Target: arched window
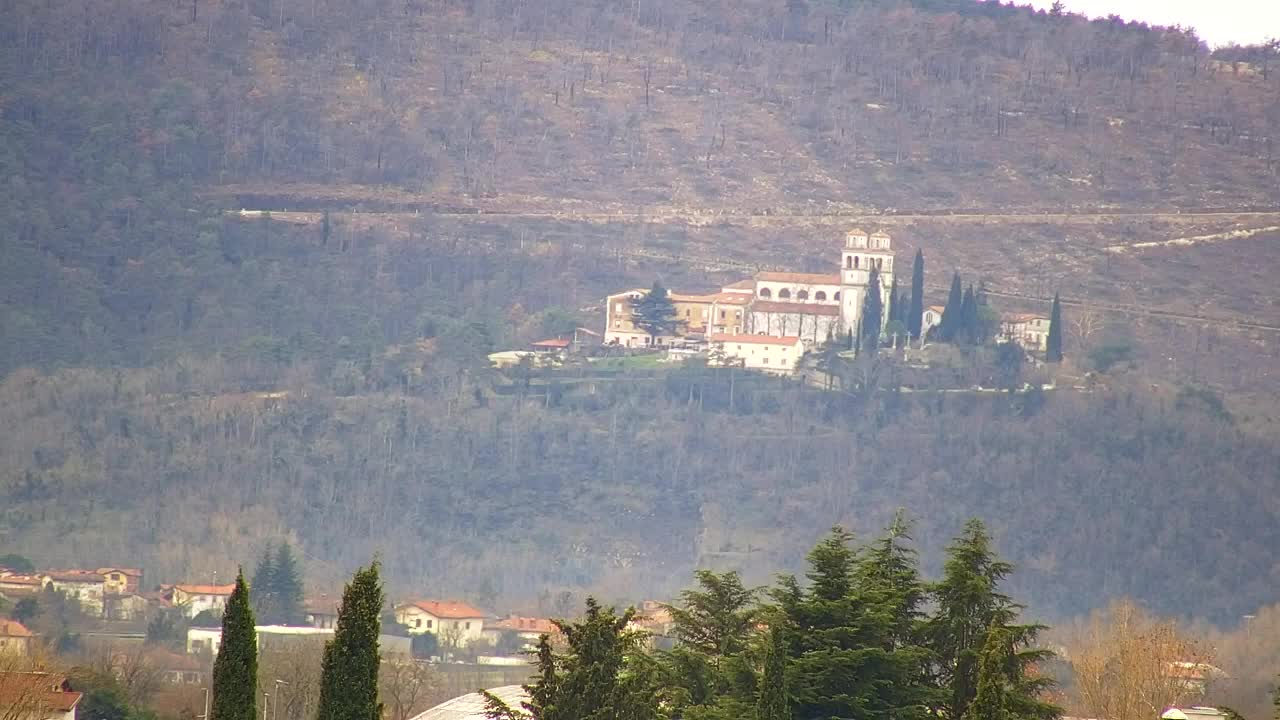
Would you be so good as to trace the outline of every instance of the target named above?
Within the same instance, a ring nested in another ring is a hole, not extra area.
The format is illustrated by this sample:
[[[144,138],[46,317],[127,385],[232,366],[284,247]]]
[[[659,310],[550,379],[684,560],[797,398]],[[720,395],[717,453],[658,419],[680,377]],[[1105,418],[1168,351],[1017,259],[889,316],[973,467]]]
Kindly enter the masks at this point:
[[[853,259],[853,266],[855,269],[859,267],[860,260],[860,256],[854,256]]]
[[[791,299],[791,294],[789,290],[784,288],[784,289],[780,290],[778,294],[779,299]]]
[[[845,256],[846,264],[846,269],[852,269],[853,265],[853,261],[852,256]]]
[[[841,293],[838,291],[834,293],[833,299],[837,301],[841,300]]]
[[[805,290],[799,290],[796,296],[798,300],[808,300],[808,292]]]
[[[825,301],[827,298],[825,291],[817,291],[815,294],[815,300],[820,301]]]
[[[759,290],[759,296],[763,298],[768,298],[772,297],[771,290],[766,287]]]

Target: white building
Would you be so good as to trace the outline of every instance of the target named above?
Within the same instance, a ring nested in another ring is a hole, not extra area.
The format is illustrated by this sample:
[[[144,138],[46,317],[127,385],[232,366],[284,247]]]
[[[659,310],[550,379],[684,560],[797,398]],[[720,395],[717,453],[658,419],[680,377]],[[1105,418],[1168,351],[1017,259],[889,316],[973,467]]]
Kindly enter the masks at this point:
[[[760,271],[753,278],[723,286],[719,292],[702,295],[671,293],[676,326],[670,335],[656,337],[657,345],[669,345],[679,337],[748,334],[799,338],[812,345],[823,343],[829,337],[857,330],[872,272],[878,273],[883,308],[887,309],[895,271],[891,238],[883,232],[869,233],[856,229],[846,232],[837,274]],[[605,343],[631,347],[646,347],[656,341],[633,323],[633,306],[649,292],[644,289],[631,289],[606,297]],[[887,315],[882,311],[881,323],[887,323]]]
[[[259,650],[288,650],[303,643],[313,643],[322,645],[335,635],[335,628],[324,628],[270,625],[255,626],[255,634]],[[187,634],[186,646],[188,654],[199,654],[207,652],[216,655],[221,645],[221,628],[189,628]],[[384,634],[379,634],[379,651],[382,656],[399,655],[410,656],[411,642],[409,638]]]
[[[221,613],[225,607],[227,601],[235,588],[234,584],[223,585],[177,584],[164,588],[165,597],[173,606],[181,608],[187,617],[193,617],[207,610]]]
[[[483,637],[485,614],[463,602],[457,601],[415,601],[397,605],[394,610],[395,620],[406,627],[411,634],[418,634],[433,633],[443,645],[454,647],[463,647]]]
[[[745,368],[777,374],[788,374],[793,373],[804,353],[804,342],[798,337],[776,337],[764,335],[713,335],[710,339],[712,358],[721,357],[715,361],[726,364],[738,362]]]
[[[76,599],[85,613],[95,617],[102,617],[104,609],[105,577],[98,572],[85,570],[49,570],[42,575],[44,586],[61,593],[69,599]]]
[[[1042,352],[1046,349],[1050,322],[1048,317],[1032,313],[1010,313],[1001,316],[1000,335],[1002,341],[1016,343],[1025,350]]]

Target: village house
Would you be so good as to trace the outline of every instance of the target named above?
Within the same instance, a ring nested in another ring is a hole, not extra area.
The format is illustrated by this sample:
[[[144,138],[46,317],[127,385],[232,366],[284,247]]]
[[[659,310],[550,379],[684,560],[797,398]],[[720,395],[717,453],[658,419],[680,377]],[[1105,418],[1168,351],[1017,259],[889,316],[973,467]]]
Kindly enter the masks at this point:
[[[393,611],[396,621],[407,628],[410,634],[433,633],[443,645],[453,647],[464,647],[483,637],[485,614],[463,602],[457,601],[415,601],[397,605]]]
[[[68,570],[49,570],[42,574],[44,588],[49,588],[79,602],[81,609],[88,615],[102,618],[104,609],[105,577],[96,571],[73,569]]]
[[[135,594],[139,592],[143,574],[142,570],[133,568],[98,568],[95,572],[104,577],[104,592],[112,594]]]
[[[1043,352],[1046,348],[1050,321],[1049,317],[1032,313],[1006,313],[1001,316],[1000,329],[1000,341],[1014,343],[1029,351]]]
[[[945,308],[940,305],[930,305],[924,311],[922,315],[921,328],[921,336],[926,338],[932,329],[940,325]]]
[[[668,639],[674,627],[674,621],[670,610],[666,604],[652,600],[644,600],[637,609],[636,614],[628,625],[629,630],[636,631],[644,634],[650,647],[657,645],[657,640]]]
[[[103,617],[110,620],[129,622],[144,617],[151,606],[151,602],[141,594],[135,593],[108,593],[104,595],[103,608]]]
[[[511,615],[506,618],[486,623],[482,635],[496,647],[518,647],[524,650],[530,650],[536,646],[542,635],[557,635],[561,631],[550,619]]]
[[[745,368],[776,374],[790,374],[795,370],[806,349],[803,342],[799,337],[776,337],[764,335],[713,335],[710,340],[711,348],[709,356],[711,363],[723,365],[738,364]]]
[[[870,233],[855,228],[846,233],[837,273],[811,273],[760,271],[752,278],[723,286],[718,292],[703,295],[669,292],[675,315],[676,328],[670,333],[653,339],[633,323],[634,305],[649,292],[643,289],[628,290],[608,296],[606,303],[604,343],[627,347],[646,347],[653,342],[662,347],[682,338],[706,339],[716,335],[758,335],[799,338],[814,347],[829,337],[856,330],[859,326],[863,303],[873,269],[879,273],[882,301],[886,306],[894,275],[894,255],[890,237],[882,232]]]
[[[25,657],[30,656],[34,639],[34,634],[18,621],[0,619],[0,656],[20,656]]]
[[[7,596],[22,595],[29,595],[38,593],[43,589],[45,581],[41,576],[6,572],[0,572],[0,593]]]
[[[315,628],[330,629],[336,627],[339,603],[337,599],[326,594],[321,595],[306,599],[303,604],[304,609],[305,621],[308,625]]]
[[[289,652],[309,646],[322,647],[335,633],[335,628],[325,628],[267,625],[259,625],[254,628],[259,651]],[[188,628],[186,643],[187,654],[216,656],[220,648],[222,632],[220,628]],[[382,656],[409,656],[411,652],[411,638],[384,634],[379,634],[379,651]]]
[[[161,586],[161,593],[163,600],[172,607],[181,608],[185,616],[189,618],[194,617],[207,610],[221,613],[234,589],[234,585],[177,584]]]
[[[44,672],[22,672],[0,671],[0,708],[4,708],[4,717],[8,720],[75,720],[77,707],[82,696],[81,692],[72,692],[65,676]]]

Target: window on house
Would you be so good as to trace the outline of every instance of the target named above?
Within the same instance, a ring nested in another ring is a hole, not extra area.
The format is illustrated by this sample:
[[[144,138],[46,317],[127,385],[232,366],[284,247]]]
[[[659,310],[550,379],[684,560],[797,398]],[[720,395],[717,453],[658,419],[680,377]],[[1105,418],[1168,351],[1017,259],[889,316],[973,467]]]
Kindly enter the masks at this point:
[[[820,301],[825,301],[827,298],[825,291],[817,291],[815,294],[814,299]]]
[[[769,364],[769,360],[766,356],[761,363],[765,364]]]
[[[616,303],[615,304],[614,309],[615,313],[621,313],[623,310],[623,304],[620,302]]]
[[[428,621],[427,619],[427,626],[428,630],[433,628],[433,623],[434,621],[429,619]]]
[[[759,292],[759,296],[764,298],[768,298],[772,297],[771,289],[767,288],[761,288]]]
[[[839,302],[841,294],[838,291],[834,293],[833,299]]]
[[[856,270],[857,267],[858,269],[860,264],[860,260],[859,256],[854,256],[853,259],[853,266]]]
[[[791,299],[791,294],[788,289],[783,289],[779,291],[778,297],[781,299]]]
[[[846,269],[852,269],[853,265],[853,256],[845,256],[846,264]]]
[[[724,310],[720,310],[719,316],[722,321],[726,318],[726,311]]]
[[[797,299],[802,300],[808,300],[808,292],[804,290],[800,290],[797,294]]]
[[[685,310],[685,314],[686,318],[691,317],[691,309],[686,308]]]
[[[470,630],[471,628],[471,622],[466,622],[465,624],[465,628],[466,630]]]
[[[414,627],[417,628],[421,628],[422,626],[422,620],[420,619],[415,619],[414,623],[415,621]]]
[[[205,643],[201,640],[193,640],[191,644],[193,652],[197,653],[202,651]]]

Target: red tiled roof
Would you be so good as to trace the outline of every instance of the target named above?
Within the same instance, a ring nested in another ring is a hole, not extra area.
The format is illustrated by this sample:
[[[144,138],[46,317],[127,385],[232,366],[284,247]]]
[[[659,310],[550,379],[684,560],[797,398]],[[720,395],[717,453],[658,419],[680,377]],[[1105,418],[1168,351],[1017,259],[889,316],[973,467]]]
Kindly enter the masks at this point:
[[[753,312],[789,313],[830,316],[839,316],[840,309],[838,305],[796,302],[756,300],[751,307]]]
[[[69,582],[103,582],[105,579],[102,574],[96,571],[77,569],[70,569],[66,570],[50,570],[43,573],[54,581]]]
[[[140,577],[144,574],[142,570],[133,568],[113,567],[107,567],[103,568],[97,568],[96,573],[104,575],[111,572],[118,572],[131,577]]]
[[[715,334],[709,339],[713,342],[724,342],[745,343],[779,345],[794,345],[801,343],[801,338],[797,337],[779,337],[763,335],[747,335]]]
[[[838,285],[842,282],[839,274],[822,274],[787,272],[762,271],[756,274],[756,280],[760,280],[772,282],[788,282],[802,284],[815,284]]]
[[[0,706],[32,704],[33,709],[42,709],[48,711],[67,712],[73,709],[82,697],[82,693],[65,690],[66,682],[64,677],[42,672],[22,672],[0,671]]]
[[[26,585],[39,586],[43,584],[42,577],[31,575],[6,574],[0,576],[0,583],[7,584]]]
[[[227,596],[231,595],[235,588],[235,584],[223,585],[189,584],[180,584],[172,586],[176,589],[184,593],[192,595],[223,595]]]
[[[1016,323],[1029,322],[1035,320],[1049,320],[1046,316],[1033,313],[1006,313],[1001,316],[1001,320],[1004,322]]]
[[[753,299],[753,295],[749,293],[722,292],[713,296],[716,302],[721,304],[736,305],[745,305],[750,303]]]
[[[940,313],[945,312],[945,306],[941,305],[931,305],[926,309]]]
[[[401,605],[415,607],[438,618],[455,619],[465,619],[484,618],[486,614],[460,601],[412,601]]]
[[[567,348],[571,343],[570,339],[558,338],[554,338],[533,342],[532,347],[561,348]]]
[[[755,281],[751,279],[744,279],[722,286],[722,291],[739,290],[754,290]]]
[[[0,620],[0,636],[11,637],[32,637],[33,633],[20,623],[13,620]]]
[[[559,628],[549,619],[530,617],[522,617],[513,615],[486,625],[487,628],[520,632],[535,632],[541,634],[553,634],[559,632]]]

